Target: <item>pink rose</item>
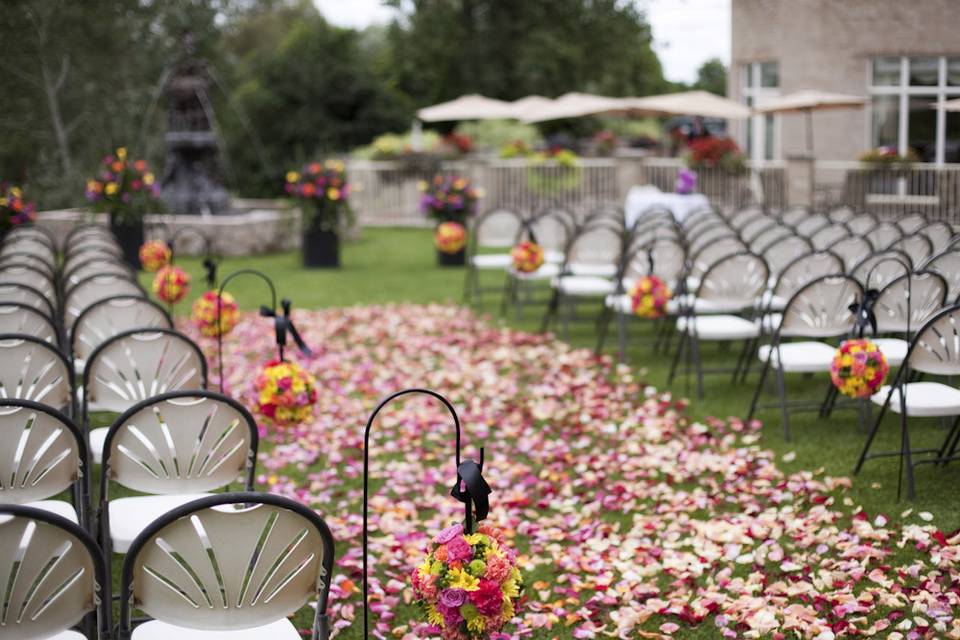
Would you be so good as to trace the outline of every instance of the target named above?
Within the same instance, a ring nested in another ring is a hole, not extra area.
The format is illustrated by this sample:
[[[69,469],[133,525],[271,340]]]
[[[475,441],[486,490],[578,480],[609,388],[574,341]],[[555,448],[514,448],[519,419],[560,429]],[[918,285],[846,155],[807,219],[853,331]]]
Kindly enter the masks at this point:
[[[473,556],[473,549],[461,534],[445,544],[448,555],[448,561],[452,563],[459,561],[465,562],[471,560]]]
[[[436,544],[445,544],[456,537],[463,535],[463,528],[462,524],[456,524],[445,529],[433,539]]]

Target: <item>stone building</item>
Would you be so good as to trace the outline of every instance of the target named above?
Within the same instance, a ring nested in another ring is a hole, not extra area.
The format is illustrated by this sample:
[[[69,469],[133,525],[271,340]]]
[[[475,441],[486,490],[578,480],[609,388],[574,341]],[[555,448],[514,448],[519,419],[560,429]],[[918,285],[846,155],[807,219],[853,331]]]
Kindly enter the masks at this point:
[[[868,97],[866,108],[816,113],[813,117],[816,160],[854,160],[865,150],[882,145],[896,147],[902,154],[910,147],[923,162],[960,163],[960,113],[947,113],[939,104],[960,96],[960,0],[732,0],[732,50],[727,95],[748,105],[760,104],[769,97],[810,88]],[[807,151],[803,117],[795,115],[757,116],[733,126],[733,134],[754,160],[781,160]]]

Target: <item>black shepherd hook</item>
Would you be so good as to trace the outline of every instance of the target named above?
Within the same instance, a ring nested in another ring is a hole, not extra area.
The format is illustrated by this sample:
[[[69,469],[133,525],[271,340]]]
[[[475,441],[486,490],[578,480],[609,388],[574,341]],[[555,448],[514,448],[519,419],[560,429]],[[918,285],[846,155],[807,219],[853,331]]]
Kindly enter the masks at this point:
[[[277,304],[276,290],[272,281],[268,276],[257,270],[249,268],[244,268],[229,274],[223,281],[218,290],[217,305],[217,342],[219,385],[220,393],[224,391],[223,370],[222,339],[222,333],[219,329],[221,326],[221,321],[222,307],[221,298],[229,282],[238,276],[249,275],[256,276],[265,282],[269,288],[271,301],[269,310],[274,316]],[[282,345],[280,348],[280,360],[283,360]],[[261,315],[264,315],[265,306],[261,306]]]
[[[209,236],[196,227],[190,226],[185,226],[179,228],[169,236],[168,245],[171,252],[170,264],[175,264],[176,252],[175,245],[178,238],[184,234],[190,234],[200,238],[203,243],[203,254],[204,256],[203,265],[206,271],[206,277],[208,286],[212,288],[216,287],[217,279],[217,263],[212,240]]]
[[[484,463],[484,447],[480,448],[480,464],[470,459],[461,462],[461,427],[459,417],[453,405],[442,395],[432,390],[424,388],[408,388],[394,393],[381,401],[371,414],[366,425],[364,437],[363,506],[362,548],[364,623],[364,639],[368,638],[368,620],[369,616],[368,553],[369,443],[371,429],[380,411],[387,405],[399,397],[410,394],[424,394],[432,397],[441,402],[449,412],[453,419],[455,428],[455,457],[457,473],[455,483],[451,491],[453,497],[464,504],[465,510],[464,530],[468,533],[473,533],[473,506],[476,506],[476,522],[486,519],[489,508],[488,497],[491,491],[481,474]]]

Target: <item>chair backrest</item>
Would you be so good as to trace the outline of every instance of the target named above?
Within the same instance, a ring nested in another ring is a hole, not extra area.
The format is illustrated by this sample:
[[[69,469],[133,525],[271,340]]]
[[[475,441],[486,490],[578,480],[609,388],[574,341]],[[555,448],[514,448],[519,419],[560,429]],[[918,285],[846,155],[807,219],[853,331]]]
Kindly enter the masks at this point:
[[[133,604],[156,620],[181,627],[206,630],[239,630],[265,625],[289,616],[315,597],[317,601],[314,631],[327,628],[327,601],[333,573],[334,540],[327,524],[316,512],[292,500],[275,495],[248,492],[219,494],[191,502],[162,516],[145,529],[132,544],[124,560],[121,581],[120,637],[129,637]]]
[[[718,259],[704,274],[696,294],[698,298],[718,305],[725,309],[733,309],[744,308],[755,304],[766,288],[769,275],[769,269],[762,257],[746,252],[741,252]]]
[[[137,276],[127,264],[114,257],[98,256],[74,263],[69,271],[63,271],[62,286],[64,290],[70,289],[83,280],[96,275],[117,275],[135,281]]]
[[[728,219],[731,227],[741,231],[749,225],[754,224],[758,221],[771,219],[765,213],[762,208],[756,207],[747,207],[734,212]]]
[[[777,281],[773,288],[772,293],[784,299],[789,299],[792,295],[806,284],[825,275],[838,274],[843,274],[845,270],[842,260],[834,254],[828,251],[816,251],[795,259],[784,267],[777,276]]]
[[[779,274],[785,267],[796,259],[811,252],[813,250],[809,240],[797,235],[792,235],[788,237],[784,237],[773,243],[763,251],[762,255],[766,261],[770,269],[773,274]]]
[[[860,213],[848,219],[845,223],[852,232],[858,235],[864,236],[879,224],[879,222],[876,217],[868,213]]]
[[[689,250],[692,255],[698,254],[703,248],[720,240],[727,238],[734,238],[742,243],[739,235],[725,223],[718,222],[698,232],[689,243]]]
[[[111,627],[109,607],[103,605],[111,601],[109,578],[103,557],[96,543],[86,531],[62,517],[39,509],[18,505],[0,504],[0,582],[4,589],[3,606],[0,610],[0,635],[6,640],[33,640],[54,637],[76,625],[90,612],[98,610],[100,638],[109,637]]]
[[[228,396],[202,389],[159,394],[135,404],[118,417],[110,428],[104,443],[101,483],[101,503],[109,499],[109,480],[136,491],[153,494],[186,494],[210,491],[227,486],[242,477],[248,490],[252,487],[258,442],[258,432],[255,420],[243,406]]]
[[[154,301],[138,296],[122,295],[109,297],[92,304],[82,311],[71,328],[69,343],[71,356],[75,359],[84,360],[92,353],[94,349],[108,339],[125,331],[158,327],[170,329],[174,328],[173,323],[167,311]]]
[[[569,241],[570,229],[566,217],[558,212],[551,211],[534,217],[527,222],[527,228],[533,235],[540,246],[546,250],[563,252]]]
[[[856,279],[845,275],[828,275],[807,283],[790,298],[783,312],[783,318],[777,332],[779,337],[800,337],[825,338],[841,336],[850,332],[854,325],[855,313],[849,309],[851,304],[858,303],[863,300],[864,289]]]
[[[810,238],[817,232],[825,227],[830,226],[830,220],[824,215],[817,214],[811,215],[803,219],[794,225],[794,229],[797,234],[805,237]]]
[[[909,349],[905,363],[906,368],[934,375],[960,375],[960,305],[955,304],[936,313],[918,330]],[[903,370],[900,375],[905,375]]]
[[[923,265],[922,270],[935,271],[944,277],[948,285],[948,299],[955,300],[960,293],[960,247],[954,247],[932,257]]]
[[[638,247],[629,254],[623,276],[625,289],[631,283],[642,276],[655,275],[664,281],[668,287],[675,289],[680,279],[683,275],[686,267],[684,249],[678,242],[668,239],[659,239],[645,246]]]
[[[523,220],[521,215],[513,210],[505,209],[495,209],[484,213],[478,217],[473,227],[473,232],[475,247],[492,248],[508,248],[514,245],[521,231]]]
[[[745,247],[737,236],[727,236],[705,246],[695,253],[690,251],[688,255],[690,263],[689,276],[695,279],[702,278],[703,274],[721,258],[744,251]]]
[[[623,246],[623,231],[614,225],[603,223],[589,224],[580,229],[573,237],[567,248],[566,257],[566,263],[595,264],[615,264],[619,262]]]
[[[894,223],[901,229],[904,234],[912,234],[917,232],[928,223],[926,217],[919,213],[913,213],[899,219]]]
[[[917,232],[924,235],[931,241],[934,253],[939,253],[946,249],[950,244],[955,232],[949,223],[942,221],[936,221],[928,223]]]
[[[63,306],[63,321],[65,329],[69,331],[80,314],[88,307],[94,303],[107,298],[119,295],[146,296],[139,284],[122,276],[113,274],[91,276],[79,282],[65,291]]]
[[[831,245],[842,239],[850,237],[851,232],[845,225],[834,223],[822,227],[810,236],[811,243],[816,250],[822,250],[826,249]]]
[[[0,269],[8,265],[19,264],[33,268],[44,275],[49,281],[56,281],[56,266],[55,262],[51,262],[45,257],[28,252],[15,250],[2,253],[4,254],[0,255]]]
[[[184,335],[171,329],[156,328],[125,331],[100,344],[88,357],[83,376],[83,415],[87,417],[89,404],[94,402],[105,410],[121,412],[141,401],[166,392],[203,389],[207,383],[207,363],[199,347]]]
[[[88,461],[86,439],[77,426],[61,412],[44,404],[19,399],[0,399],[0,431],[5,446],[0,447],[0,503],[22,504],[47,499],[60,493],[80,482]],[[78,492],[77,497],[87,497]]]
[[[874,305],[874,311],[877,321],[877,332],[915,332],[937,311],[943,307],[947,299],[948,287],[944,278],[936,272],[930,271],[912,272],[909,277],[905,274],[887,284],[881,291]]]
[[[922,264],[928,260],[932,254],[933,250],[932,242],[925,235],[919,234],[912,234],[904,236],[900,239],[894,242],[889,248],[901,251],[910,256],[913,265],[917,266]]]
[[[65,357],[55,346],[39,338],[24,334],[1,334],[0,342],[0,398],[12,398],[28,400],[42,403],[58,409],[72,407],[73,397],[73,380],[72,371]]]
[[[18,303],[27,305],[45,314],[52,318],[55,315],[56,309],[53,303],[40,291],[35,288],[28,285],[13,283],[0,283],[0,302],[9,303]]]
[[[876,250],[885,250],[904,235],[901,229],[896,225],[890,222],[881,222],[870,229],[864,234]]]
[[[51,267],[55,267],[57,263],[57,258],[55,250],[48,243],[48,241],[36,237],[28,236],[12,237],[8,236],[7,240],[0,247],[0,257],[5,258],[14,254],[28,255],[41,260]]]
[[[756,237],[752,238],[749,242],[750,250],[762,256],[769,248],[786,238],[794,237],[793,232],[788,228],[778,223],[761,231]]]
[[[55,345],[59,344],[59,332],[52,318],[36,308],[22,303],[10,302],[0,302],[0,334],[24,334],[33,336]]]
[[[4,240],[7,242],[11,242],[15,240],[28,239],[38,241],[46,245],[52,252],[56,253],[56,239],[54,235],[50,230],[43,227],[32,224],[21,224],[9,230]]]
[[[849,272],[858,264],[873,253],[874,250],[870,242],[861,236],[853,235],[836,240],[826,248],[840,257],[844,263],[845,271]]]
[[[82,253],[94,253],[118,255],[122,255],[122,252],[116,239],[111,235],[90,234],[71,242],[65,249],[65,257],[70,258]]]
[[[768,231],[780,227],[778,221],[764,216],[759,216],[748,221],[743,227],[738,230],[738,233],[745,243],[749,244]]]
[[[844,223],[855,216],[855,212],[848,206],[840,206],[830,210],[827,215],[830,220],[835,223]]]
[[[52,304],[56,304],[57,296],[55,283],[47,275],[30,265],[18,262],[5,264],[0,269],[0,284],[21,284],[29,286],[37,290]]]
[[[893,249],[872,254],[862,260],[850,270],[850,275],[862,283],[866,289],[881,289],[888,283],[912,269],[912,262],[909,256],[898,250]]]
[[[809,209],[803,206],[796,206],[787,209],[781,214],[780,218],[783,223],[788,226],[793,227],[800,223],[803,220],[811,215]]]

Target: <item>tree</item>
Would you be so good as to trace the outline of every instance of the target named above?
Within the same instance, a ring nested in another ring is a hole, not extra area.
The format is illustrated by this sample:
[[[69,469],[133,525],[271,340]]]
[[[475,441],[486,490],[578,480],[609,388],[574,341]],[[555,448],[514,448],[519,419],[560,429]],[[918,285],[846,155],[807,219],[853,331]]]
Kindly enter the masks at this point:
[[[727,70],[722,61],[718,58],[711,58],[703,63],[699,68],[697,72],[697,79],[694,88],[725,96],[727,92]]]

